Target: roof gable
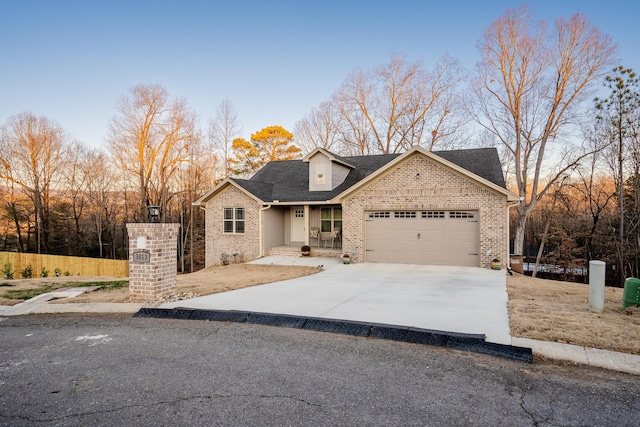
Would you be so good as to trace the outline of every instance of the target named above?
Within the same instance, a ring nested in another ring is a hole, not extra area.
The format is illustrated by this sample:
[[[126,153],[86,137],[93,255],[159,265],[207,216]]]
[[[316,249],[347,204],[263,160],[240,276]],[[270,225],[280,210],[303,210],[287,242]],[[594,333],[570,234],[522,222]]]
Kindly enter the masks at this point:
[[[433,152],[427,150],[420,147],[413,147],[399,157],[378,170],[343,193],[339,195],[340,200],[377,178],[386,171],[399,164],[410,156],[418,154],[424,155],[464,175],[480,184],[490,188],[497,192],[506,195],[508,201],[513,201],[518,200],[518,196],[505,188],[505,184],[500,163],[495,148],[460,150]],[[470,168],[469,170],[456,162],[460,162]],[[474,170],[480,173],[474,173]]]
[[[230,185],[239,189],[250,197],[260,202],[268,200],[268,195],[270,192],[269,188],[272,184],[260,183],[254,183],[248,184],[248,180],[227,178],[191,204],[196,205],[202,205],[214,197]],[[266,195],[267,199],[264,198]]]
[[[315,156],[316,154],[320,153],[329,158],[332,162],[336,162],[350,168],[356,167],[352,164],[345,158],[332,153],[327,150],[320,147],[317,147],[302,159],[305,162],[309,162],[311,158]]]

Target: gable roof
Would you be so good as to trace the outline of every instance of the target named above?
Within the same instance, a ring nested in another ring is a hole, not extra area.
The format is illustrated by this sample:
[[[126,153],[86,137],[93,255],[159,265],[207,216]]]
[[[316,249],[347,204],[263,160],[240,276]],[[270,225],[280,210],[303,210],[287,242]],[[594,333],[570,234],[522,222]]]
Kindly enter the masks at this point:
[[[508,201],[516,201],[520,198],[514,193],[506,189],[500,161],[495,148],[442,151],[438,152],[431,152],[421,147],[415,146],[397,158],[385,165],[379,170],[362,180],[352,187],[346,190],[339,198],[342,199],[379,176],[387,170],[395,166],[411,156],[419,153],[440,163],[469,178],[506,196]]]
[[[301,202],[305,201],[314,202],[321,202],[330,200],[379,169],[400,155],[374,155],[368,156],[346,157],[342,159],[354,166],[343,183],[331,191],[309,191],[309,175],[308,164],[302,160],[280,161],[270,162],[257,172],[250,180],[237,183],[250,193],[254,183],[269,183],[273,185],[271,194],[262,200],[266,202]]]
[[[431,152],[442,158],[468,171],[473,173],[502,188],[506,188],[504,177],[497,149],[493,148],[479,148],[475,149],[440,151]]]
[[[321,147],[317,147],[303,158],[303,162],[309,162],[312,157],[318,153],[322,153],[327,157],[333,162],[336,162],[350,168],[354,168],[355,166],[347,161],[345,158],[332,153]]]
[[[377,175],[389,165],[404,157],[416,152],[420,152],[453,168],[502,193],[513,194],[505,189],[505,183],[497,150],[493,148],[468,149],[430,152],[417,146],[402,154],[389,154],[362,156],[340,157],[331,154],[333,160],[353,167],[342,184],[330,191],[309,191],[309,173],[308,158],[322,149],[317,149],[301,160],[275,161],[267,164],[248,180],[229,178],[225,180],[193,204],[203,204],[228,185],[233,185],[257,199],[266,203],[327,202],[347,192],[355,186]]]

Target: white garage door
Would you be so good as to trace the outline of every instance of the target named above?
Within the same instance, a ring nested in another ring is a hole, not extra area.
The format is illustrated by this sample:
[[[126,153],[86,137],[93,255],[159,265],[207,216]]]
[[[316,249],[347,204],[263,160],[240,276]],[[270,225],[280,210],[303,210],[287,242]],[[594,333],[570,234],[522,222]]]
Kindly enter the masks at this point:
[[[479,227],[477,211],[455,211],[443,210],[441,211],[376,211],[366,212],[366,260],[370,262],[380,262],[444,265],[479,266]]]

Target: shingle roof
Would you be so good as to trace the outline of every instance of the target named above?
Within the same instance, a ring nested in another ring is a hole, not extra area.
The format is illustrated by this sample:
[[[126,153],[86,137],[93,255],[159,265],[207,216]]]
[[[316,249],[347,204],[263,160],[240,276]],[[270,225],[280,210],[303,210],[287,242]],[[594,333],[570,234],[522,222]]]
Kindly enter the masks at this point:
[[[503,188],[506,188],[504,177],[497,149],[493,148],[479,148],[477,149],[451,150],[447,151],[434,151],[433,153],[483,178]]]
[[[355,166],[349,173],[343,183],[331,191],[309,191],[308,163],[298,160],[270,162],[261,169],[249,180],[233,179],[234,182],[264,202],[311,202],[328,201],[375,172],[401,155],[399,154],[341,157],[341,159]],[[478,149],[439,151],[433,153],[505,189],[505,182],[496,148],[483,148]]]

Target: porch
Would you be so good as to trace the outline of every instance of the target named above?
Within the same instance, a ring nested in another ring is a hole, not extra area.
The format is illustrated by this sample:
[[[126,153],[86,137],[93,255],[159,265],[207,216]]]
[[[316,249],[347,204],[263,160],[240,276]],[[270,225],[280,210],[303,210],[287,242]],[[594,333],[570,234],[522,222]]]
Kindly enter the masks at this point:
[[[319,206],[315,205],[300,205],[286,206],[273,206],[261,212],[263,226],[261,232],[263,236],[261,244],[263,255],[271,255],[300,256],[302,246],[309,245],[311,249],[311,256],[341,257],[342,253],[342,210],[340,205]]]
[[[301,256],[301,247],[305,244],[301,243],[298,244],[294,242],[292,245],[286,246],[279,246],[267,249],[265,252],[265,256],[275,255],[297,257]],[[340,258],[343,253],[341,248],[327,248],[311,246],[311,257],[321,257]]]

